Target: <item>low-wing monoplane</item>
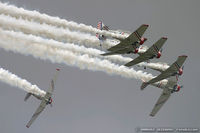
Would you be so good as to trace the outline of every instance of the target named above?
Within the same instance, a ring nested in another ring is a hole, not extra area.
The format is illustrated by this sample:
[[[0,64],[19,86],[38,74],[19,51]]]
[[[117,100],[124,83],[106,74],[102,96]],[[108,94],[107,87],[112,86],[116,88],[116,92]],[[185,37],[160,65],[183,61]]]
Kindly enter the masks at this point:
[[[57,75],[59,70],[60,72],[60,69],[56,69],[57,71],[57,72],[54,77],[51,81],[50,86],[45,95],[44,96],[38,95],[31,93],[27,93],[27,94],[24,100],[25,101],[32,95],[38,99],[42,101],[41,102],[39,106],[28,123],[27,123],[26,127],[29,128],[33,122],[34,122],[41,112],[45,109],[46,105],[50,104],[52,107],[52,97],[51,99],[52,95],[53,91],[54,91],[54,86],[56,81]]]
[[[121,31],[118,31],[110,30],[110,28],[101,21],[100,20],[97,24],[97,29],[102,30],[108,31],[113,33],[118,34],[124,35],[125,32]],[[108,38],[106,36],[102,34],[96,33],[96,37],[98,38],[100,42],[100,47],[103,42],[104,41]],[[117,39],[119,40],[119,38],[114,38]]]
[[[129,67],[134,65],[145,61],[149,61],[151,59],[156,58],[160,58],[161,56],[162,51],[162,47],[166,41],[168,39],[165,37],[160,38],[155,44],[154,44],[148,49],[143,53],[138,53],[139,55],[138,57],[131,61],[124,65],[128,67]]]
[[[97,24],[97,29],[102,30],[104,30],[109,31],[109,30],[108,26],[104,25],[105,24],[101,21],[100,20]],[[106,40],[106,36],[104,35],[102,35],[98,33],[96,33],[96,37],[101,41],[102,41]]]
[[[151,117],[152,115],[152,117],[156,115],[156,114],[166,102],[168,100],[172,93],[180,91],[180,90],[183,86],[178,85],[177,83],[178,79],[178,75],[174,75],[176,76],[172,76],[167,80],[167,84],[166,82],[162,80],[158,82],[152,83],[150,84],[156,87],[161,88],[163,90],[160,97],[158,99],[150,114]],[[159,70],[161,72],[162,70],[163,69]],[[156,70],[155,68],[154,70]],[[144,80],[143,82],[145,82]]]
[[[115,38],[117,39],[121,42],[120,43],[106,50],[110,51],[107,53],[102,54],[103,56],[119,54],[123,54],[138,53],[139,46],[143,44],[147,39],[147,38],[142,37],[148,27],[148,25],[144,24],[142,25],[134,32],[127,37],[128,38],[123,39]]]
[[[182,66],[185,61],[187,57],[186,55],[181,55],[183,56],[179,56],[177,60],[168,68],[164,71],[162,72],[161,73],[161,74],[156,77],[152,79],[147,82],[145,82],[142,84],[141,89],[142,90],[147,86],[150,84],[152,84],[159,81],[170,77],[170,76],[181,75],[182,75],[183,71],[183,67]]]

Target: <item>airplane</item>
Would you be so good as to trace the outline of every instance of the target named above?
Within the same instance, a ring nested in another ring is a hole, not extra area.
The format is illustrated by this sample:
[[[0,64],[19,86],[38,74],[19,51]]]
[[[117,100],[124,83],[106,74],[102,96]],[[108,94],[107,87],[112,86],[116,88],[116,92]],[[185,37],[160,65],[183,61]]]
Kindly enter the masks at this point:
[[[105,24],[101,21],[99,21],[97,25],[97,29],[102,30],[104,30],[109,31],[109,30],[108,26],[104,25]],[[103,35],[96,33],[96,37],[101,41],[102,41],[106,40],[106,36],[104,35]],[[101,45],[101,44],[100,43],[100,45]]]
[[[102,30],[108,31],[118,34],[124,35],[124,32],[118,32],[108,29],[110,28],[101,21],[100,20],[97,24],[97,29]],[[98,33],[96,33],[96,37],[99,39],[100,43],[100,47],[101,45],[101,43],[107,39],[108,38],[104,35],[102,35]],[[118,39],[120,38],[116,38],[114,39]]]
[[[170,77],[171,76],[173,76],[178,75],[178,76],[182,75],[184,66],[182,66],[185,61],[187,57],[186,55],[181,55],[183,56],[179,56],[175,62],[169,67],[168,67],[165,71],[161,72],[161,74],[147,82],[144,82],[141,86],[141,90],[142,90],[147,86],[150,84],[152,84],[159,81]]]
[[[128,38],[123,39],[115,38],[117,39],[121,42],[120,43],[106,50],[110,51],[108,53],[100,54],[104,56],[110,55],[121,54],[127,54],[134,53],[134,54],[138,53],[139,46],[143,44],[147,39],[147,38],[142,37],[144,33],[148,27],[149,25],[144,24],[142,25],[134,32],[127,37]]]
[[[29,128],[39,115],[44,109],[45,109],[46,105],[50,104],[52,108],[52,100],[53,102],[52,98],[52,94],[54,90],[54,87],[58,73],[60,70],[61,69],[56,69],[57,72],[56,73],[54,77],[51,81],[51,82],[50,86],[45,95],[45,96],[38,95],[31,93],[27,93],[27,95],[25,97],[24,101],[28,101],[26,100],[32,95],[38,99],[42,101],[41,102],[39,106],[28,123],[27,123],[26,127]]]
[[[174,75],[176,76],[171,76],[167,81],[167,83],[163,83],[165,82],[162,80],[158,82],[152,83],[150,84],[156,87],[161,88],[163,90],[161,95],[158,99],[150,114],[150,116],[154,117],[164,104],[169,98],[170,97],[172,93],[177,92],[179,92],[181,88],[182,88],[184,87],[177,84],[178,80],[178,75]],[[162,72],[163,70],[162,69],[158,70],[158,71]],[[144,79],[143,82],[145,82]],[[154,70],[156,70],[155,68]]]
[[[138,57],[131,61],[124,65],[128,67],[129,67],[134,65],[145,61],[149,61],[151,59],[156,58],[160,58],[161,56],[162,49],[161,49],[164,44],[165,43],[167,39],[166,37],[163,37],[161,38],[154,44],[148,49],[143,53],[138,53],[139,55]]]

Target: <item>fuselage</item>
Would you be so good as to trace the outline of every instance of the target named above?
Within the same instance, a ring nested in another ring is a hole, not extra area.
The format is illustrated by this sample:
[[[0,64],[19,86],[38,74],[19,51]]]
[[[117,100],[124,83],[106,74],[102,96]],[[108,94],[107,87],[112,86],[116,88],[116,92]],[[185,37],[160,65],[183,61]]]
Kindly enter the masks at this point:
[[[47,104],[51,104],[52,102],[52,98],[51,97],[47,98],[45,98],[45,96],[38,95],[32,94],[33,96],[40,100],[46,99],[45,100]]]
[[[172,90],[175,84],[174,83],[170,83],[170,81],[168,80],[164,80],[166,81],[161,80],[161,81],[151,84],[151,85],[156,87],[159,88],[164,89],[162,88],[167,88],[171,90]]]
[[[150,84],[158,88],[165,89],[163,88],[167,89],[166,88],[170,90],[171,92],[172,93],[180,91],[180,90],[183,86],[178,85],[177,82],[178,81],[173,81],[167,80],[167,84],[166,82],[163,81],[165,80],[160,81],[152,84]]]

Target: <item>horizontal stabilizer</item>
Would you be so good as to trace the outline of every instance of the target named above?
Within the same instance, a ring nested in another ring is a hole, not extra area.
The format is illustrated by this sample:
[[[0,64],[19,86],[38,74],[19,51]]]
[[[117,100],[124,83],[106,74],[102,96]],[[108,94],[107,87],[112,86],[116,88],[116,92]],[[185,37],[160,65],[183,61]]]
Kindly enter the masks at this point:
[[[109,52],[107,53],[106,53],[100,55],[105,56],[117,54],[118,53],[113,52]]]
[[[24,99],[24,101],[28,101],[27,100],[31,95],[31,93],[27,93]]]
[[[149,84],[145,82],[143,82],[141,86],[141,90],[145,90],[143,89],[146,88]]]

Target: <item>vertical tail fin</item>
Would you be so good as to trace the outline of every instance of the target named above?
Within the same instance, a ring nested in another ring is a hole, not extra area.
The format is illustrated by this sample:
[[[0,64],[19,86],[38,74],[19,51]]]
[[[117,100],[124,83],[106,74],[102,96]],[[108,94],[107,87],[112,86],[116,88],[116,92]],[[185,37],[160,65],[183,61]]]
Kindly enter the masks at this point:
[[[100,20],[97,24],[97,29],[102,30],[102,22]],[[99,39],[100,38],[98,33],[96,33],[96,37]]]
[[[31,95],[31,93],[27,93],[24,99],[24,101],[28,101],[27,100]]]
[[[97,29],[102,30],[102,21],[99,21],[97,24]]]
[[[109,31],[109,27],[106,25],[101,21],[100,20],[97,24],[97,29],[102,30],[104,30]]]

